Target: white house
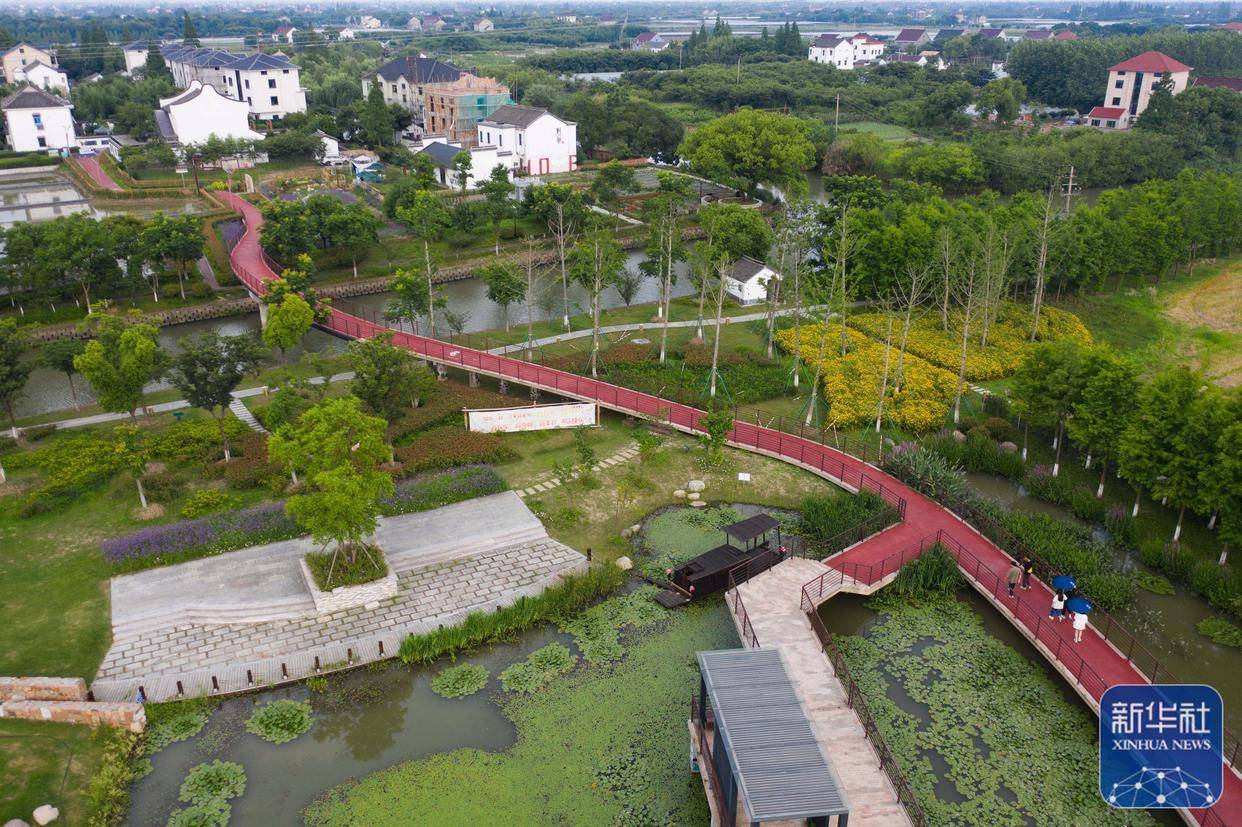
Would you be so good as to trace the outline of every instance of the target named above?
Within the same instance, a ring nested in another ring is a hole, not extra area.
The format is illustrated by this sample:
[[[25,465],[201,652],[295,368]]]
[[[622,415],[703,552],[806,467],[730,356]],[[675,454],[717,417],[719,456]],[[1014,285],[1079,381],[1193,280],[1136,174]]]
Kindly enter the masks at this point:
[[[853,69],[855,64],[855,49],[853,43],[840,37],[828,35],[821,35],[813,41],[808,49],[808,59],[817,63],[831,65],[839,69],[848,70]]]
[[[284,56],[258,53],[243,55],[218,49],[167,45],[160,48],[176,85],[188,89],[194,81],[211,86],[223,95],[246,103],[252,116],[260,120],[280,119],[288,114],[306,112],[306,90],[300,85],[300,68]]]
[[[194,81],[188,89],[172,97],[160,100],[160,108],[155,111],[156,123],[162,137],[171,144],[201,144],[213,135],[220,138],[258,140],[263,136],[249,128],[249,108],[246,103],[221,95],[213,86]]]
[[[478,121],[476,145],[482,147],[495,146],[498,152],[512,152],[504,157],[514,172],[530,175],[572,171],[576,168],[577,156],[576,123],[561,120],[544,109],[511,104],[500,107],[487,117]]]
[[[289,25],[283,25],[276,28],[271,35],[272,42],[283,42],[292,44],[294,41],[294,36],[297,30],[296,27]]]
[[[125,66],[124,73],[132,75],[135,69],[141,69],[145,67],[149,49],[147,41],[134,41],[123,45],[122,50]]]
[[[460,188],[460,181],[453,167],[453,160],[459,152],[468,151],[471,158],[471,165],[466,184],[468,189],[474,189],[479,181],[487,179],[494,168],[499,165],[511,170],[511,151],[501,151],[495,146],[478,146],[465,150],[460,145],[441,141],[428,142],[417,154],[429,157],[435,168],[436,180],[445,187],[455,189]]]
[[[864,62],[877,60],[884,54],[885,48],[884,42],[860,31],[848,40],[854,45],[855,53],[855,62]]]
[[[67,74],[54,67],[45,64],[41,61],[35,61],[14,71],[13,82],[25,82],[46,90],[58,90],[66,93],[70,88]]]
[[[72,114],[72,104],[44,90],[29,86],[24,86],[0,102],[0,108],[3,112],[10,149],[20,152],[33,152],[51,150],[66,152],[75,145],[75,129]]]
[[[736,262],[730,275],[725,277],[724,282],[725,291],[742,305],[750,305],[767,300],[769,283],[774,279],[779,280],[780,276],[765,264],[749,257],[743,257]]]
[[[20,42],[15,45],[0,55],[0,65],[3,69],[4,83],[17,83],[16,72],[24,67],[36,62],[41,62],[46,65],[54,67],[58,65],[55,51],[42,49],[25,42]]]
[[[481,18],[472,25],[475,32],[489,32],[494,30],[494,24],[489,18]]]
[[[377,29],[382,27],[382,22],[377,18],[371,15],[360,15],[358,22],[358,28],[367,29]]]
[[[631,48],[635,50],[661,51],[669,47],[671,43],[657,33],[646,31],[634,37],[631,43]]]
[[[321,130],[316,130],[313,134],[320,139],[323,149],[323,157],[327,159],[340,157],[340,147],[337,139]]]
[[[336,39],[340,41],[351,41],[356,39],[356,35],[355,30],[347,26],[342,28],[336,35]]]

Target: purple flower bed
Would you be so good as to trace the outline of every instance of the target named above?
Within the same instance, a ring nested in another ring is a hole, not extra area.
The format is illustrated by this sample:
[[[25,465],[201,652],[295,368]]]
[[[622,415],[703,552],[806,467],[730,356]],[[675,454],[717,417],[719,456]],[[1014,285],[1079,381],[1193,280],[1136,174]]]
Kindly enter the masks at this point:
[[[280,501],[200,518],[144,528],[130,534],[103,541],[100,546],[107,563],[132,570],[226,552],[250,546],[298,537],[305,533],[285,512],[285,503]],[[491,466],[474,465],[402,480],[396,484],[393,496],[380,501],[381,513],[390,516],[426,510],[506,490],[507,485]]]

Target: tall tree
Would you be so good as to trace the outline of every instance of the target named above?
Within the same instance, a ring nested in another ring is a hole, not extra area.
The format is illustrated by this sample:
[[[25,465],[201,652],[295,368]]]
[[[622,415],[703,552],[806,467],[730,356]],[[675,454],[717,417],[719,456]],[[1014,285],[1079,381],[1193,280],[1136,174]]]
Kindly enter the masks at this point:
[[[680,174],[658,171],[657,176],[657,192],[644,204],[644,215],[647,221],[648,233],[646,244],[647,261],[654,263],[659,287],[657,316],[661,322],[660,362],[664,363],[666,356],[672,288],[676,280],[676,263],[685,260],[687,254],[679,222],[679,213],[694,194],[692,180]]]
[[[171,83],[173,79],[170,71],[160,51],[159,46],[154,40],[147,40],[147,54],[144,67],[144,80],[159,80]]]
[[[4,407],[9,419],[9,424],[16,438],[15,402],[25,388],[32,366],[25,356],[27,345],[25,333],[18,326],[15,319],[0,319],[0,402]],[[0,482],[4,481],[3,471],[0,471]]]
[[[601,299],[603,291],[615,282],[624,265],[626,255],[610,230],[597,224],[588,228],[583,237],[570,252],[570,270],[572,277],[589,293],[592,321],[592,346],[590,364],[592,378],[598,376],[598,358],[600,339],[600,323]]]
[[[484,195],[485,208],[493,224],[494,236],[494,254],[499,256],[499,239],[502,222],[513,214],[517,205],[512,198],[514,186],[510,180],[508,170],[503,166],[498,164],[491,171],[488,177],[479,186]]]
[[[301,296],[290,291],[282,297],[279,303],[269,305],[267,311],[267,321],[263,328],[262,336],[264,344],[279,350],[284,358],[288,351],[299,343],[314,323],[315,313],[310,304]]]
[[[370,87],[366,101],[362,105],[359,120],[363,141],[369,146],[378,148],[391,145],[396,128],[396,123],[388,104],[384,101],[380,83],[380,78],[376,77]]]
[[[639,186],[633,169],[614,160],[607,163],[600,167],[591,183],[590,190],[591,195],[600,206],[614,213],[619,212],[623,196],[637,191]]]
[[[223,336],[212,332],[182,339],[179,350],[171,360],[169,378],[192,406],[205,410],[215,421],[220,434],[225,462],[231,460],[231,451],[225,424],[233,398],[232,393],[246,376],[257,371],[267,357],[267,351],[260,339],[253,335]]]
[[[148,509],[148,502],[142,480],[145,474],[150,452],[143,431],[132,425],[120,425],[113,430],[116,436],[115,449],[117,458],[121,467],[128,471],[135,481],[141,508]]]
[[[197,47],[201,45],[188,9],[183,11],[183,45]]]
[[[1145,489],[1160,498],[1168,497],[1169,490],[1164,484],[1168,478],[1168,472],[1177,460],[1176,448],[1185,415],[1192,407],[1203,385],[1201,376],[1184,367],[1174,367],[1159,373],[1140,389],[1136,409],[1119,442],[1118,473],[1137,490],[1132,513],[1137,516],[1139,505],[1138,493]]]
[[[151,223],[141,232],[139,243],[146,259],[152,261],[172,261],[176,267],[181,299],[186,298],[185,285],[188,268],[202,256],[205,240],[203,235],[201,218],[191,215],[172,217],[158,212]]]
[[[157,341],[158,329],[135,315],[127,317],[111,314],[96,314],[92,321],[95,337],[86,344],[83,353],[74,358],[74,366],[93,388],[99,404],[105,411],[128,414],[136,418],[136,410],[141,403],[145,386],[156,379],[164,371],[165,357]]]
[[[75,410],[80,408],[73,376],[77,373],[73,360],[84,351],[86,345],[82,341],[73,339],[62,339],[48,342],[42,347],[40,356],[42,363],[52,369],[64,373],[67,379],[71,393],[72,400]]]
[[[358,277],[357,260],[359,254],[373,247],[379,240],[378,233],[383,224],[382,220],[365,205],[360,202],[346,206],[332,215],[327,219],[327,227],[330,238],[335,245],[349,252],[354,279]]]
[[[570,311],[568,287],[567,253],[572,240],[585,218],[585,211],[580,192],[569,184],[552,182],[532,189],[529,196],[532,211],[546,223],[556,243],[560,268],[563,304],[563,324],[566,330],[570,330]]]
[[[355,340],[347,346],[347,356],[355,375],[351,383],[351,390],[371,412],[391,422],[398,420],[411,408],[418,406],[434,389],[436,381],[429,370],[408,352],[392,345],[393,333],[383,332],[371,338]]]
[[[470,153],[466,151],[462,151],[455,154],[452,159],[451,166],[459,191],[460,198],[464,200],[466,192],[469,186],[472,170],[472,157]]]
[[[422,191],[417,193],[408,205],[398,208],[397,218],[409,227],[413,235],[422,243],[424,254],[424,276],[427,283],[429,296],[434,292],[433,283],[437,267],[430,244],[441,241],[451,226],[451,214],[440,198],[430,192]],[[430,302],[427,310],[430,335],[435,336],[435,302]]]
[[[808,188],[804,173],[815,161],[815,148],[811,140],[808,125],[799,118],[779,113],[744,108],[706,123],[684,138],[678,153],[688,160],[695,171],[711,179],[740,182],[747,193],[752,194],[760,183],[778,187],[788,195],[804,194]]]
[[[1058,476],[1063,443],[1065,423],[1079,400],[1083,387],[1084,355],[1081,345],[1071,340],[1059,340],[1037,344],[1029,353],[1013,377],[1012,392],[1015,408],[1021,416],[1031,424],[1054,428],[1053,446],[1056,452],[1052,474]]]
[[[1088,452],[1088,468],[1092,457],[1099,458],[1101,468],[1096,497],[1102,499],[1109,462],[1117,457],[1123,434],[1134,411],[1137,399],[1139,384],[1136,368],[1130,361],[1122,358],[1106,347],[1100,345],[1088,353],[1083,366],[1084,379],[1081,395],[1074,405],[1073,416],[1067,421],[1068,436]]]
[[[488,299],[500,306],[504,317],[505,331],[509,332],[510,327],[509,305],[524,300],[526,293],[527,285],[525,276],[513,262],[496,259],[479,268],[475,275],[485,284]]]

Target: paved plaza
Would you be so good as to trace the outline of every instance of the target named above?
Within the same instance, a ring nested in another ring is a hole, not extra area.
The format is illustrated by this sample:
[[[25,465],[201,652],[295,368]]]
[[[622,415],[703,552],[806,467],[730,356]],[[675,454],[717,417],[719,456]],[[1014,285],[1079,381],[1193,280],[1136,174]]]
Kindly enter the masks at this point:
[[[299,559],[311,546],[305,538],[260,546],[233,553],[112,579],[114,640],[91,688],[98,700],[132,700],[140,686],[151,701],[248,689],[394,655],[404,636],[458,623],[472,610],[494,610],[524,595],[535,595],[567,573],[587,567],[584,556],[548,537],[544,528],[514,493],[505,492],[426,512],[384,519],[375,536],[399,582],[398,596],[379,603],[319,616],[300,572]]]

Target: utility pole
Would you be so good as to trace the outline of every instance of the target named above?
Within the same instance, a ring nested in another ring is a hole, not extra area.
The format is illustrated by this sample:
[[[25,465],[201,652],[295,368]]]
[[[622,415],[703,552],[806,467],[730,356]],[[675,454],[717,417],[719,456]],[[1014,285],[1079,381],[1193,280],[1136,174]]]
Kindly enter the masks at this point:
[[[740,83],[741,67],[741,58],[739,55],[737,66],[737,82]]]
[[[1070,164],[1068,178],[1068,183],[1065,192],[1065,199],[1064,216],[1068,219],[1071,209],[1071,201],[1074,184],[1074,166]]]
[[[837,93],[836,100],[834,118],[834,137],[839,128],[840,97],[840,93]]]

